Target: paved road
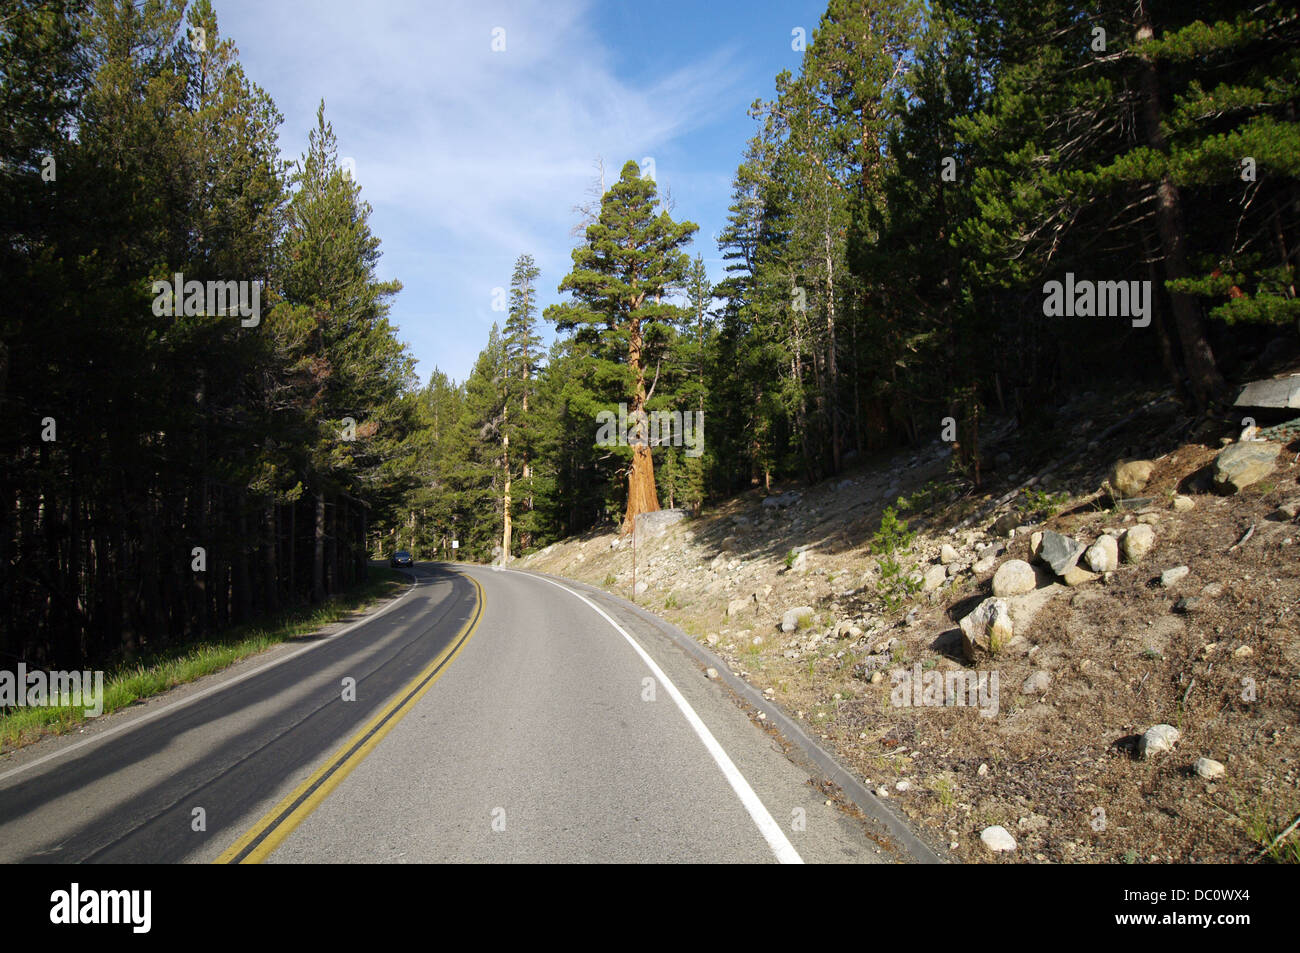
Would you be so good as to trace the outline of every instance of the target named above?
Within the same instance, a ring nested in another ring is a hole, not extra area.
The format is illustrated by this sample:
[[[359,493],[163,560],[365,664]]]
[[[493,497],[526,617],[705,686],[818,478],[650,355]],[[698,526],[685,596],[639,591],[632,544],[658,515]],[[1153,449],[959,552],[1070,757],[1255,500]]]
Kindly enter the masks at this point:
[[[895,861],[859,825],[825,800],[808,779],[695,662],[619,600],[522,572],[421,565],[410,592],[365,621],[306,645],[291,645],[126,713],[98,719],[84,735],[47,740],[0,763],[0,861],[91,862],[822,862]],[[347,679],[355,679],[355,700],[345,700]]]

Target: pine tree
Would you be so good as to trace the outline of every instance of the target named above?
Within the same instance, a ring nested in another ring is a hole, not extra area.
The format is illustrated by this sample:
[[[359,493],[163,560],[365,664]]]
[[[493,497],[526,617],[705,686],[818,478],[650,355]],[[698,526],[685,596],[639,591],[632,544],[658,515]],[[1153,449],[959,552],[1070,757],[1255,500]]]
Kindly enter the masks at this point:
[[[657,192],[654,180],[641,176],[636,162],[627,162],[617,183],[603,195],[599,220],[586,229],[586,242],[572,252],[574,267],[558,288],[573,293],[573,302],[548,308],[544,316],[562,330],[579,328],[604,338],[606,344],[618,343],[625,346],[625,393],[630,392],[629,419],[639,420],[646,412],[648,364],[647,344],[656,330],[682,322],[682,309],[663,300],[670,287],[684,278],[689,258],[681,249],[699,227],[689,222],[675,223],[666,210],[656,214]],[[638,514],[659,509],[651,451],[644,439],[635,441],[628,477],[628,495],[623,529],[630,532]]]

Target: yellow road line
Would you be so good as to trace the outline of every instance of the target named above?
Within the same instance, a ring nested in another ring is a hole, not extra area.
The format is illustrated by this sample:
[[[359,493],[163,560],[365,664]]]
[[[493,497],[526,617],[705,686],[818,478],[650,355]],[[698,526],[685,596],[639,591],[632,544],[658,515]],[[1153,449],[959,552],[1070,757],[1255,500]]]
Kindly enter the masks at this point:
[[[265,815],[249,830],[219,856],[214,863],[261,863],[303,821],[374,748],[397,722],[401,720],[438,679],[472,636],[482,616],[484,601],[482,586],[472,577],[466,576],[476,589],[475,613],[448,646],[344,745],[323,763],[321,767]]]

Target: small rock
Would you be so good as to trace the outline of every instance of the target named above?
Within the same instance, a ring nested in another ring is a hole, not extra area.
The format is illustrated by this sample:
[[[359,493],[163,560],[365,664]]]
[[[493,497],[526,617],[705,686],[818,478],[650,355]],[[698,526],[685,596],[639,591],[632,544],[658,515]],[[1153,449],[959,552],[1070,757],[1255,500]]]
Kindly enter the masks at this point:
[[[944,565],[940,564],[932,567],[925,574],[922,586],[923,591],[928,592],[938,588],[946,581],[948,572],[948,567]]]
[[[1061,576],[1062,580],[1067,586],[1076,587],[1095,580],[1098,578],[1098,574],[1087,571],[1078,565],[1075,564],[1068,567]]]
[[[911,789],[911,783],[906,780],[900,780],[895,784],[895,789],[900,792],[905,792]]]
[[[1174,496],[1173,501],[1173,509],[1178,512],[1186,512],[1194,509],[1195,504],[1192,498],[1184,495],[1179,494]]]
[[[1044,532],[1040,554],[1040,558],[1049,565],[1057,575],[1063,575],[1068,568],[1074,565],[1085,550],[1084,545],[1069,537],[1049,530]]]
[[[706,677],[711,680],[718,680],[720,676],[716,669],[712,667],[708,667],[705,671]]]
[[[1234,650],[1233,655],[1236,658],[1246,658],[1252,656],[1254,653],[1252,648],[1247,645],[1243,645]]]
[[[1173,610],[1177,613],[1184,614],[1196,612],[1203,605],[1203,600],[1198,597],[1185,597],[1180,599],[1173,605]]]
[[[995,535],[1002,536],[1008,536],[1020,523],[1021,516],[1013,511],[1002,516],[992,525],[992,531]]]
[[[992,594],[997,597],[1015,596],[1033,591],[1036,587],[1037,580],[1033,568],[1025,561],[1018,559],[1011,559],[1002,564],[994,575],[992,582]]]
[[[1044,670],[1037,670],[1025,680],[1021,688],[1021,693],[1027,695],[1042,694],[1046,692],[1050,685],[1050,673]]]
[[[972,612],[960,621],[964,654],[973,662],[982,654],[995,655],[1011,641],[1013,626],[1007,603],[1002,599],[994,597],[985,600]]]
[[[1090,547],[1085,551],[1084,558],[1091,570],[1098,573],[1113,571],[1118,567],[1119,559],[1119,551],[1118,544],[1115,538],[1109,535],[1103,535]]]
[[[1171,568],[1161,573],[1160,582],[1163,588],[1171,588],[1189,574],[1189,567],[1184,565]]]
[[[755,608],[756,604],[752,598],[731,600],[728,604],[726,613],[728,617],[734,617],[749,609]]]
[[[987,572],[992,569],[996,564],[997,556],[990,555],[984,557],[973,564],[972,569],[975,574],[980,575]]]
[[[711,646],[716,646],[719,641],[719,635],[715,633],[709,633],[706,637],[707,643]]]
[[[1155,540],[1155,532],[1148,524],[1139,524],[1128,529],[1121,540],[1125,559],[1131,563],[1139,562],[1153,547]]]
[[[1226,768],[1221,762],[1207,757],[1199,757],[1194,765],[1195,773],[1202,778],[1209,780],[1213,780],[1221,777],[1225,774]]]
[[[986,777],[989,773],[989,769],[987,763],[981,763],[977,771],[977,775],[981,777]]]
[[[941,548],[940,555],[940,564],[947,565],[954,562],[960,558],[959,554],[955,548],[949,544],[945,543]]]
[[[1208,584],[1202,588],[1200,595],[1208,599],[1215,599],[1220,597],[1224,591],[1223,583],[1215,581]]]
[[[999,825],[995,825],[986,828],[981,832],[980,837],[985,846],[995,853],[1015,851],[1016,847],[1016,842],[1013,836],[1003,827]]]
[[[1119,494],[1121,498],[1137,497],[1146,486],[1155,467],[1154,462],[1147,460],[1134,460],[1132,461],[1122,461],[1115,466],[1111,473],[1110,480],[1112,486]]]
[[[780,627],[783,632],[792,632],[799,628],[799,620],[806,618],[811,621],[815,614],[814,610],[808,606],[799,606],[786,611],[783,615]]]
[[[1141,757],[1146,758],[1154,754],[1171,751],[1181,736],[1181,732],[1176,728],[1167,724],[1158,724],[1148,729],[1140,738],[1138,747]]]
[[[643,581],[637,581],[634,591],[636,595],[643,595],[649,588],[647,583]]]

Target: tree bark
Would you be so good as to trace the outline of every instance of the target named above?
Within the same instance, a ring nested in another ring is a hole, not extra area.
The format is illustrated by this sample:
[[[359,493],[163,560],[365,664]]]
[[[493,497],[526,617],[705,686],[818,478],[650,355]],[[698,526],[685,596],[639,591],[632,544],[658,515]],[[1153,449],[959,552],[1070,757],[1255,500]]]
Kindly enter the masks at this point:
[[[1194,297],[1184,293],[1170,291],[1171,304],[1193,396],[1199,410],[1204,410],[1227,386],[1218,370],[1213,353],[1205,337],[1199,307]],[[1167,171],[1156,188],[1157,199],[1156,218],[1164,259],[1164,271],[1167,279],[1174,280],[1191,277],[1186,257],[1185,232],[1180,191]],[[1148,144],[1157,151],[1166,152],[1166,142],[1161,126],[1160,86],[1156,65],[1150,57],[1143,56],[1141,62],[1141,78],[1144,129]],[[1146,0],[1139,0],[1137,7],[1138,41],[1149,39],[1154,35]]]

